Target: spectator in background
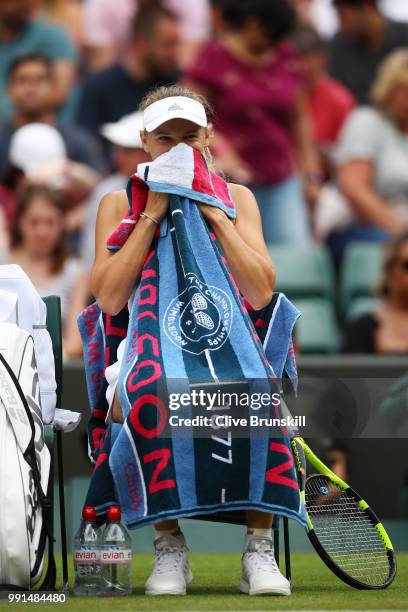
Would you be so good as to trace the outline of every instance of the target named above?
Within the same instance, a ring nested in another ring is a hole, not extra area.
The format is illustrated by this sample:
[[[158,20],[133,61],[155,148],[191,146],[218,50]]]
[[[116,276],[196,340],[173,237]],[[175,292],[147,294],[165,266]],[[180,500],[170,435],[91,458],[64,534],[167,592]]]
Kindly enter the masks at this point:
[[[378,7],[378,0],[334,0],[340,23],[340,31],[335,36],[331,45],[331,53],[330,72],[333,77],[343,83],[353,94],[360,104],[365,104],[369,102],[369,93],[379,65],[386,55],[399,47],[408,46],[408,24],[387,20]]]
[[[83,4],[83,10],[81,27],[84,47],[84,58],[86,66],[89,71],[101,70],[109,67],[120,61],[122,55],[127,51],[131,36],[131,24],[137,10],[138,0],[117,0],[113,2],[109,0],[85,0]]]
[[[68,159],[65,144],[57,129],[47,124],[31,123],[17,129],[11,138],[9,152],[9,165],[6,171],[2,187],[9,199],[4,201],[4,193],[0,193],[2,199],[0,200],[9,215],[8,219],[11,223],[15,214],[15,202],[19,195],[19,191],[29,183],[34,183],[48,186],[58,190],[64,209],[64,219],[66,230],[70,233],[72,250],[76,250],[85,207],[85,200],[100,178],[98,174],[87,166]]]
[[[383,303],[373,312],[362,316],[347,324],[344,330],[342,353],[390,353],[395,354],[408,353],[408,231],[404,233],[396,237],[386,245],[384,253],[383,274],[383,280],[377,292],[383,299]]]
[[[118,61],[121,53],[125,52],[131,35],[131,23],[138,10],[158,2],[150,0],[85,0],[83,10],[83,38],[85,46],[87,66],[92,70],[105,68]],[[180,62],[183,66],[190,61],[198,45],[205,41],[210,36],[210,22],[208,0],[195,0],[188,2],[184,0],[163,0],[161,4],[176,14],[180,21],[180,32],[182,40],[180,47]]]
[[[80,47],[82,43],[81,20],[82,10],[82,5],[81,0],[37,0],[36,4],[39,8],[39,17],[57,24],[63,27],[69,35],[71,39],[77,47]]]
[[[90,271],[94,262],[95,230],[96,220],[99,204],[104,195],[110,192],[125,189],[128,179],[136,170],[138,164],[146,161],[150,158],[145,152],[140,137],[140,132],[143,128],[143,113],[138,111],[124,117],[117,122],[103,125],[101,129],[102,135],[113,145],[112,154],[112,161],[116,171],[101,181],[95,188],[89,197],[82,235],[81,255],[86,268]]]
[[[84,84],[78,111],[78,122],[97,135],[102,124],[118,121],[122,117],[134,111],[147,91],[158,84],[170,84],[178,78],[178,52],[180,40],[178,20],[174,13],[167,9],[156,5],[140,9],[132,24],[132,40],[128,51],[122,60],[111,67],[88,76]]]
[[[338,30],[338,17],[332,0],[291,0],[297,10],[302,23],[313,26],[324,39],[331,39]],[[378,0],[378,6],[381,12],[389,19],[397,21],[408,21],[408,4],[407,0]]]
[[[18,203],[16,217],[11,229],[9,246],[0,248],[0,264],[15,263],[21,266],[31,280],[41,296],[53,294],[61,297],[64,350],[66,357],[79,357],[82,353],[82,346],[76,322],[77,314],[86,307],[88,296],[88,276],[78,259],[71,258],[68,254],[64,237],[64,222],[61,203],[58,193],[46,187],[31,185],[22,193]]]
[[[225,25],[222,13],[222,8],[223,0],[210,0],[210,15],[211,27],[213,38],[219,36],[224,28],[225,30]]]
[[[383,240],[390,234],[398,234],[408,226],[408,148],[407,144],[408,126],[408,50],[398,50],[386,58],[380,67],[377,78],[372,89],[372,97],[376,105],[375,108],[357,108],[348,118],[343,129],[334,158],[338,168],[338,186],[350,205],[354,215],[347,229],[331,238],[332,245],[338,250],[351,240]]]
[[[76,69],[77,51],[68,36],[62,28],[42,20],[33,18],[33,12],[36,4],[35,0],[1,0],[0,5],[0,117],[7,115],[10,111],[10,102],[5,94],[7,75],[11,64],[18,55],[30,53],[42,53],[54,60],[54,66],[55,80],[52,93],[52,102],[55,109],[61,107],[65,101],[75,78]]]
[[[333,0],[290,0],[297,12],[299,20],[301,24],[310,26],[317,30],[320,36],[327,40],[333,37],[338,28],[338,19],[333,4]]]
[[[66,158],[66,150],[62,138],[55,128],[34,124],[18,129],[12,136],[8,150],[7,164],[1,178],[0,191],[0,202],[8,228],[12,225],[15,220],[18,197],[23,187],[27,185],[31,173],[34,172],[44,164],[63,162]]]
[[[68,158],[86,165],[103,174],[108,169],[101,149],[92,135],[76,124],[59,122],[52,101],[52,94],[55,82],[52,61],[44,55],[36,54],[29,55],[19,56],[11,63],[8,75],[7,92],[12,104],[12,112],[10,117],[0,119],[0,176],[3,175],[7,166],[10,140],[16,129],[33,122],[51,125],[57,128],[64,141]]]
[[[306,205],[301,182],[298,177],[299,168],[307,185],[314,187],[320,178],[318,159],[313,148],[303,93],[304,79],[300,57],[291,44],[284,40],[291,32],[295,22],[295,13],[286,0],[256,0],[249,2],[234,0],[223,0],[220,5],[226,29],[220,33],[219,39],[209,43],[203,48],[184,78],[185,84],[205,96],[215,107],[215,153],[223,170],[233,179],[250,184],[260,208],[266,241],[307,242],[310,236]]]
[[[338,476],[345,482],[349,481],[348,470],[348,462],[350,455],[350,448],[346,441],[336,439],[338,440],[332,440],[326,452],[326,456],[327,458],[325,464]]]
[[[355,106],[355,101],[352,95],[343,85],[327,75],[326,71],[328,62],[327,45],[315,30],[309,26],[304,26],[297,29],[293,41],[303,58],[305,72],[307,104],[311,120],[313,138],[320,154],[322,162],[321,167],[323,175],[328,178],[330,174],[330,164],[329,159],[333,145],[336,143],[340,131],[346,118]]]

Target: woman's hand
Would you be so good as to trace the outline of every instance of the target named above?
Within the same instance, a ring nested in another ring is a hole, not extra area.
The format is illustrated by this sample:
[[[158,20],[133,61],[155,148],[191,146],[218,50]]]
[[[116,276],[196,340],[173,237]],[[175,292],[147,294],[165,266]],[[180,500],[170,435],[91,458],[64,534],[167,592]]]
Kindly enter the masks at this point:
[[[198,208],[199,208],[205,220],[211,223],[213,222],[215,223],[220,220],[228,219],[227,215],[220,209],[214,206],[203,204],[198,204]]]
[[[236,205],[237,215],[235,224],[229,219],[225,213],[213,206],[198,204],[205,219],[210,222],[213,231],[221,245],[223,252],[235,281],[239,289],[253,307],[258,310],[264,307],[270,302],[275,282],[275,270],[263,238],[261,219],[256,201],[249,189],[240,185],[230,185],[231,196]]]
[[[167,211],[169,204],[169,195],[166,193],[161,193],[149,191],[145,209],[144,212],[159,222],[160,222],[165,215]]]

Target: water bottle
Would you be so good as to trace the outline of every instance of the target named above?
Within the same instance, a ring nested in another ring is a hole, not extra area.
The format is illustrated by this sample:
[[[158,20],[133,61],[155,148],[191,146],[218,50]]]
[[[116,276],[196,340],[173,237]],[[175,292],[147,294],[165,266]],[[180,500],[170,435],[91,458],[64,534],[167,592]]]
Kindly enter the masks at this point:
[[[100,595],[102,584],[100,561],[100,531],[96,524],[96,512],[94,507],[89,506],[85,506],[82,513],[82,519],[80,527],[74,539],[74,551],[73,556],[74,562],[75,580],[73,589],[74,595],[89,596],[93,596]]]
[[[108,518],[107,523],[101,535],[100,554],[101,569],[103,582],[102,591],[102,595],[115,596],[126,596],[132,593],[131,577],[132,563],[132,558],[131,539],[126,529],[121,523],[121,510],[119,506],[111,506],[108,511]]]

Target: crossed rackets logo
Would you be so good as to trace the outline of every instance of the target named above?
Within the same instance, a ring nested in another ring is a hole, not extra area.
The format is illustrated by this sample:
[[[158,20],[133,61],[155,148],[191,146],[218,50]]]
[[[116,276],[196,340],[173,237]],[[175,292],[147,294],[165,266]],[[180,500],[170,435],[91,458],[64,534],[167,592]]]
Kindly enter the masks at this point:
[[[188,313],[195,321],[196,325],[203,328],[208,331],[212,331],[216,325],[212,317],[205,311],[209,308],[209,304],[206,298],[200,293],[196,291],[193,295],[190,302],[185,308],[188,309]],[[186,326],[191,325],[192,319],[191,318],[186,321]],[[210,305],[214,306],[213,304]],[[218,310],[217,313],[218,316]]]
[[[186,276],[187,288],[171,301],[165,315],[163,324],[165,332],[172,342],[183,349],[194,354],[199,354],[206,350],[216,350],[221,347],[230,333],[232,317],[232,306],[231,301],[227,294],[220,288],[206,284],[198,279],[196,275],[192,274]]]

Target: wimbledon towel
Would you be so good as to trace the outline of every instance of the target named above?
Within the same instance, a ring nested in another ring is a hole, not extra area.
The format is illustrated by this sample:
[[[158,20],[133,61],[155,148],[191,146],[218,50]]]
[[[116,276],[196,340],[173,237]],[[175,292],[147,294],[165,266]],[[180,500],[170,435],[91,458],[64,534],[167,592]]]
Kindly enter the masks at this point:
[[[214,234],[210,231],[197,206],[197,201],[220,207],[231,218],[235,218],[235,209],[224,180],[209,171],[201,154],[187,145],[179,145],[150,164],[142,164],[128,183],[129,212],[108,241],[108,249],[120,249],[134,227],[145,205],[148,188],[170,194],[169,213],[161,224],[145,262],[130,313],[125,309],[116,317],[103,316],[96,305],[89,306],[78,319],[84,346],[88,388],[92,412],[90,423],[90,452],[96,463],[87,499],[101,515],[109,505],[119,500],[126,524],[132,527],[176,517],[227,513],[253,508],[286,516],[305,524],[305,512],[300,498],[289,441],[285,431],[277,432],[267,427],[249,428],[239,435],[227,430],[204,438],[201,431],[170,426],[169,394],[190,391],[193,384],[202,383],[221,389],[229,382],[245,380],[251,393],[272,392],[280,388],[276,380],[286,371],[296,385],[296,372],[291,345],[291,331],[299,313],[282,294],[277,294],[262,312],[248,312]],[[118,383],[119,398],[126,418],[124,425],[105,426],[106,409],[104,367],[114,361],[119,343],[126,335],[126,346]],[[196,409],[190,401],[176,411],[179,418],[195,417]],[[274,407],[270,415],[279,416],[279,408]]]

